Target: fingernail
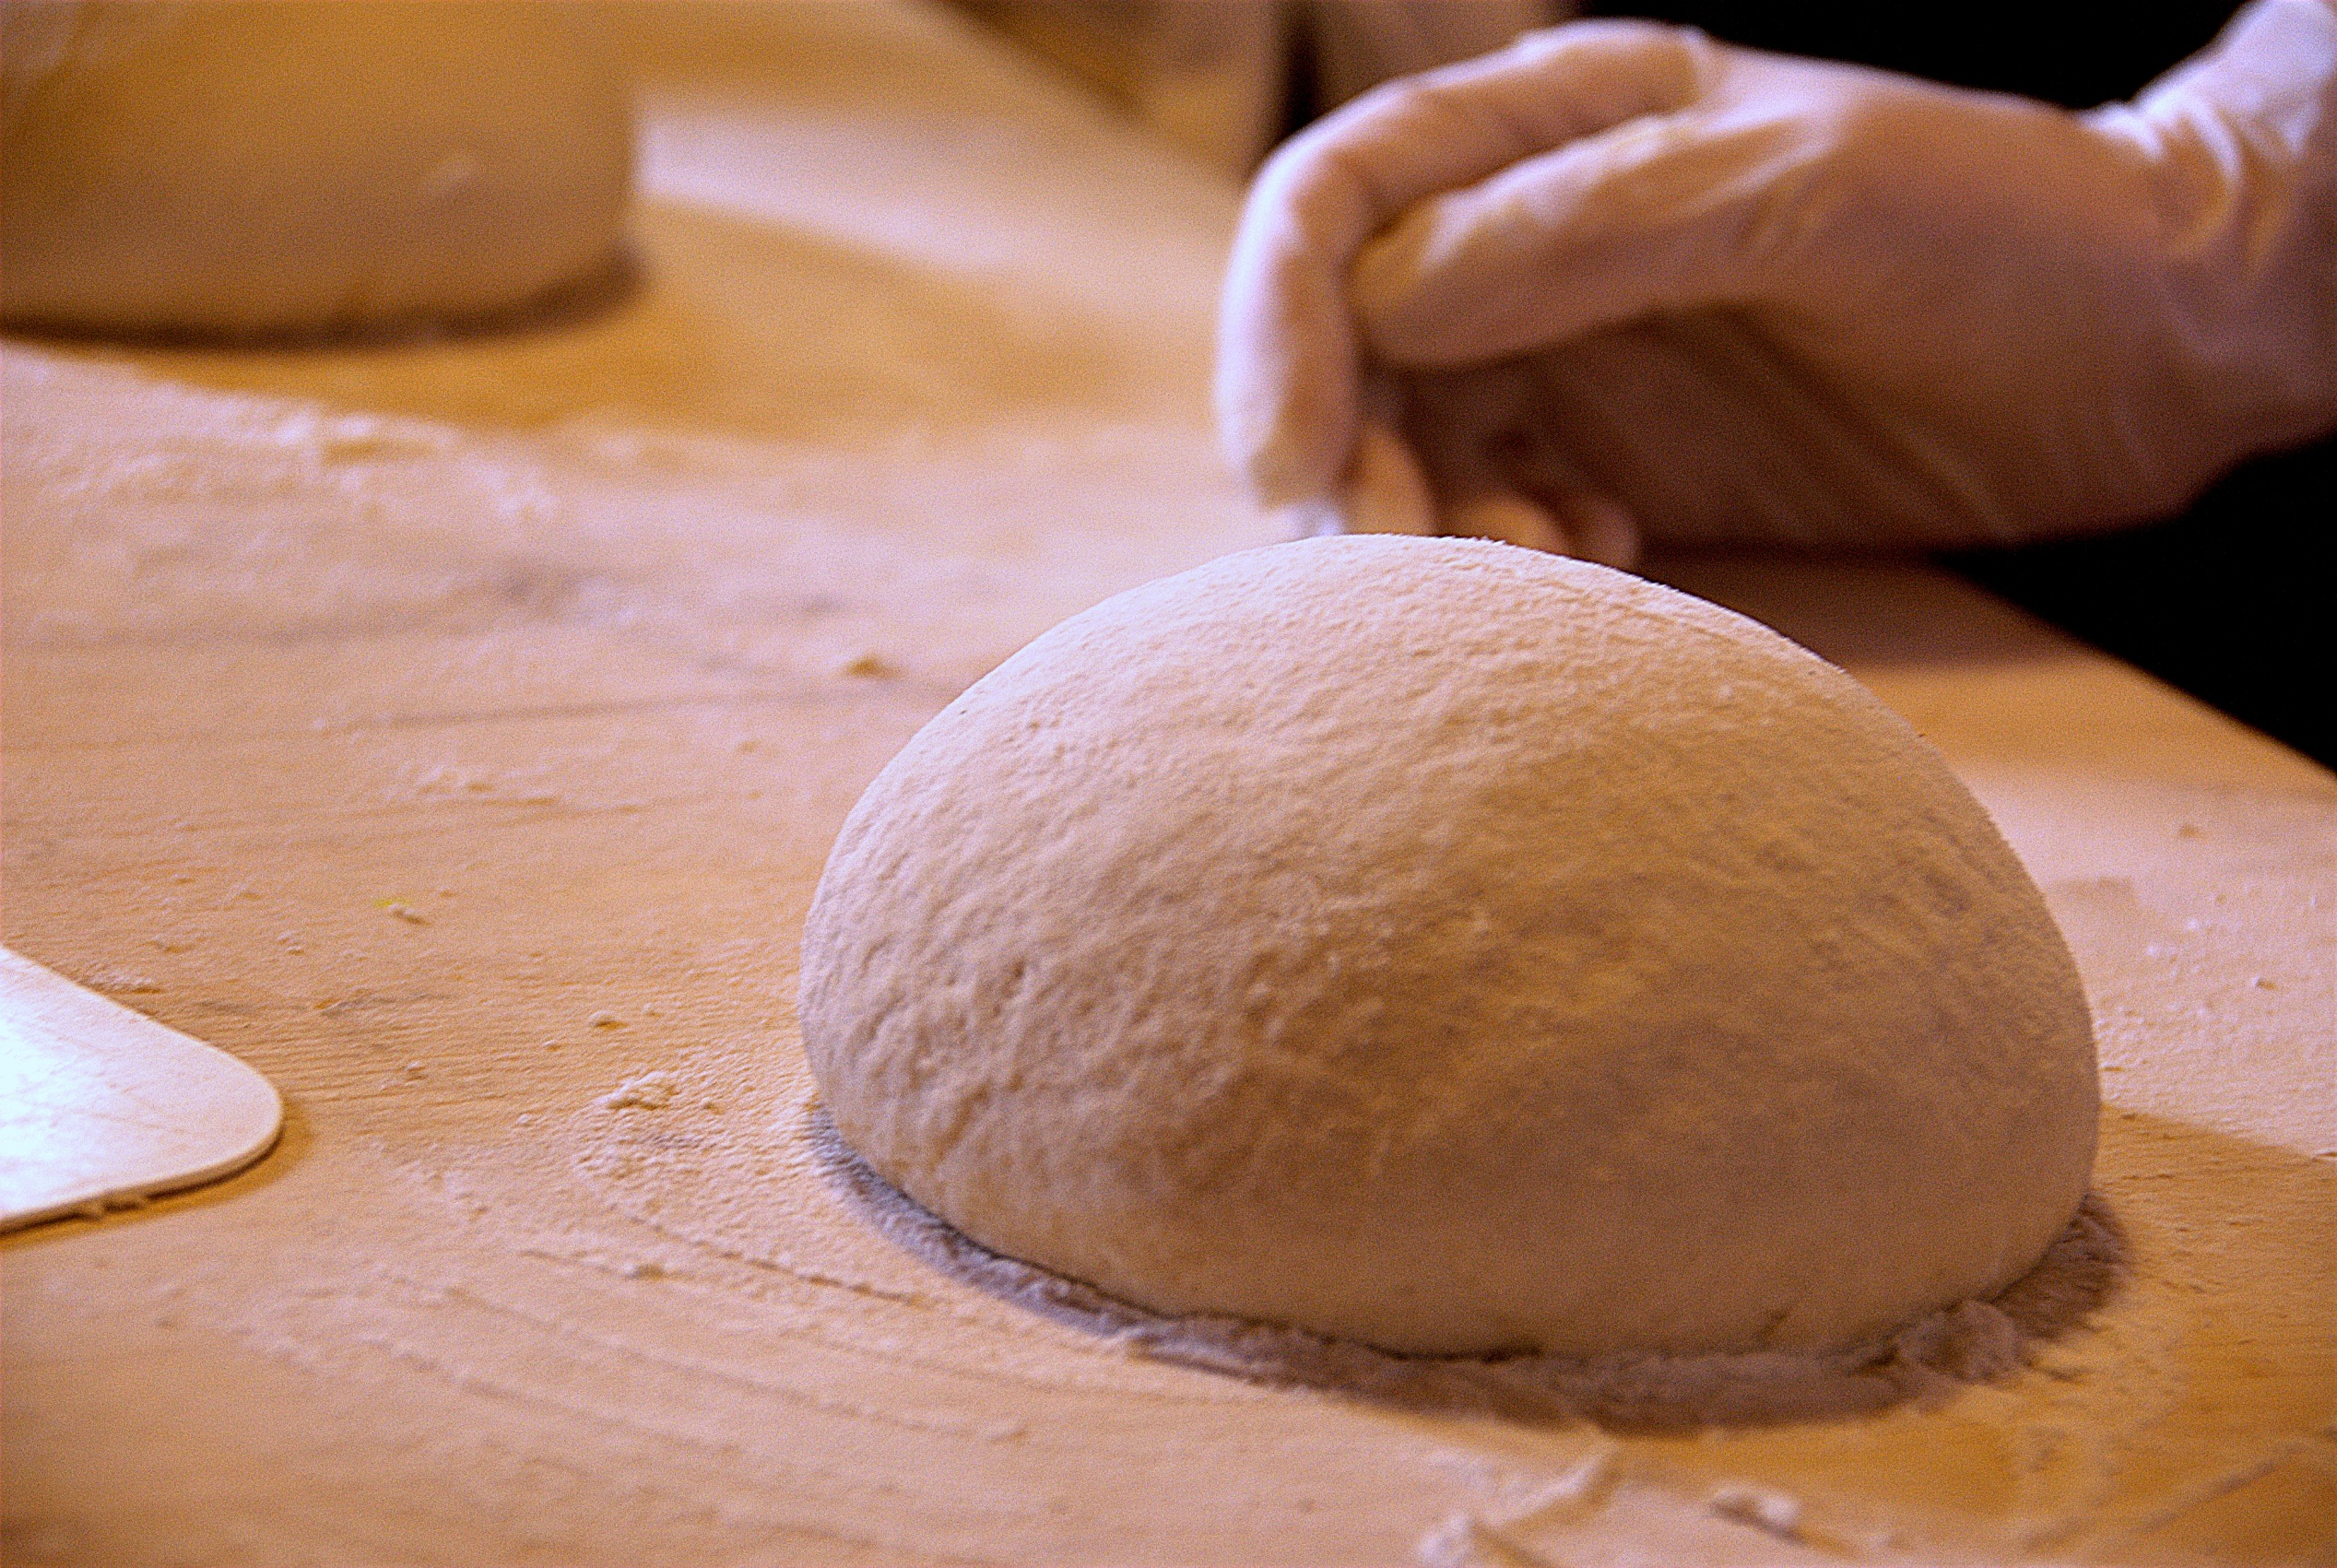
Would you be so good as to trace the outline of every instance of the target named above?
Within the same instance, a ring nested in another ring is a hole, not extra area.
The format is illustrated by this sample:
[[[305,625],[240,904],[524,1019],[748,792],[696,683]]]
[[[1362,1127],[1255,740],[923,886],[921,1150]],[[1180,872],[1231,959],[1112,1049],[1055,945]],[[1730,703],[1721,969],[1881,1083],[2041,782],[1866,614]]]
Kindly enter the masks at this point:
[[[1347,531],[1341,510],[1328,498],[1314,498],[1272,508],[1269,516],[1286,538],[1293,540],[1339,535]]]

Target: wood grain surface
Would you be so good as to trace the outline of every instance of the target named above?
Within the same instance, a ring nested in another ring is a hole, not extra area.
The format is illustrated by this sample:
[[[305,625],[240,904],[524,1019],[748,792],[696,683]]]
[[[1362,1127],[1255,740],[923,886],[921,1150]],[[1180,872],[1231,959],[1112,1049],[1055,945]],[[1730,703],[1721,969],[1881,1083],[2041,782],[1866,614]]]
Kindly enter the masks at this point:
[[[819,1160],[793,1007],[795,941],[824,852],[856,792],[921,722],[1033,634],[1112,591],[1267,538],[1215,461],[1206,415],[1211,298],[1238,195],[946,14],[870,6],[614,13],[608,23],[640,68],[646,123],[638,290],[595,314],[498,336],[373,348],[227,352],[9,342],[5,355],[6,944],[264,1070],[289,1102],[281,1146],[220,1186],[12,1236],[4,1248],[6,1558],[12,1562],[231,1562],[2103,1561],[2293,1562],[2337,1559],[2331,1263],[2337,780],[2279,748],[1922,566],[1724,559],[1657,561],[1659,575],[1763,618],[1847,666],[1942,746],[2043,885],[2085,973],[2106,1066],[2100,1191],[2129,1239],[2132,1272],[2091,1321],[2011,1377],[1855,1421],[1650,1435],[1405,1409],[1158,1362],[943,1276],[870,1229]]]

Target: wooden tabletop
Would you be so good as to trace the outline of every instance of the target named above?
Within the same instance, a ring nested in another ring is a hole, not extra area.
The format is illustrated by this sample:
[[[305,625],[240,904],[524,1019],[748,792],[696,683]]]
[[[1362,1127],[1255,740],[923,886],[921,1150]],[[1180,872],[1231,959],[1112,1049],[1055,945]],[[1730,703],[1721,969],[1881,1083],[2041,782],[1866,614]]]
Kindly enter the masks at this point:
[[[620,14],[647,113],[639,291],[599,313],[521,333],[374,349],[220,352],[8,343],[5,356],[6,944],[262,1069],[289,1101],[281,1147],[220,1186],[10,1238],[4,1270],[6,1558],[33,1562],[1546,1562],[2018,1559],[2273,1562],[2337,1561],[2337,1334],[2331,1326],[2337,780],[2296,756],[1919,564],[1660,560],[1658,574],[1765,619],[1849,667],[1940,745],[2043,885],[2086,976],[2106,1068],[2100,1191],[2128,1239],[2132,1271],[2095,1315],[2010,1378],[1859,1420],[1657,1436],[1406,1409],[1160,1362],[945,1277],[872,1230],[815,1153],[792,997],[799,923],[832,834],[862,785],[920,723],[1033,633],[1113,591],[1267,538],[1213,455],[1205,397],[1212,294],[1238,195],[946,14],[874,6]]]

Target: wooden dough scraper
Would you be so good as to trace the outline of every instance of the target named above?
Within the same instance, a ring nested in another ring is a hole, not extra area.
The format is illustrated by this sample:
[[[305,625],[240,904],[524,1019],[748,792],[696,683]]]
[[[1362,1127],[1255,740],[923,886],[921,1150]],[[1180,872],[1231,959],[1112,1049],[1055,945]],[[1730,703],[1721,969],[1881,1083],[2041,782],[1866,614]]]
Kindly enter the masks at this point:
[[[254,1162],[274,1145],[283,1122],[281,1097],[266,1078],[236,1058],[93,993],[6,949],[0,949],[0,1232],[77,1212],[89,1215],[231,1174]]]

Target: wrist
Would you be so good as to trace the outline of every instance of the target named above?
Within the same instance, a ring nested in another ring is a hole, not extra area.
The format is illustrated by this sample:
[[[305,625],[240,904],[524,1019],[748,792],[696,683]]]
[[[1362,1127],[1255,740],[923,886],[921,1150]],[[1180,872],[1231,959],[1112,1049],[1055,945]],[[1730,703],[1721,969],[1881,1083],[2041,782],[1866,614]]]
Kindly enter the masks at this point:
[[[2144,163],[2163,268],[2171,341],[2203,423],[2223,436],[2219,464],[2311,437],[2337,425],[2337,4],[2330,0],[2257,0],[2238,15],[2209,50],[2164,75],[2129,104],[2107,105],[2087,117],[2098,131],[2127,145]]]

